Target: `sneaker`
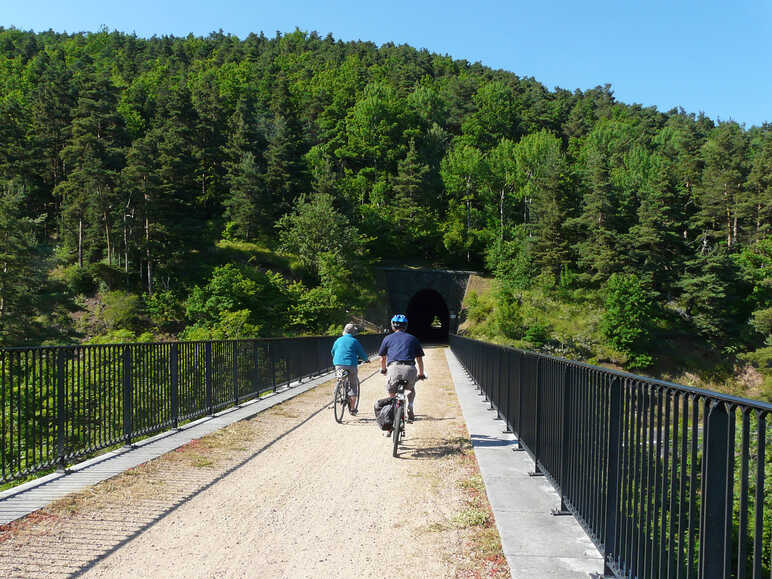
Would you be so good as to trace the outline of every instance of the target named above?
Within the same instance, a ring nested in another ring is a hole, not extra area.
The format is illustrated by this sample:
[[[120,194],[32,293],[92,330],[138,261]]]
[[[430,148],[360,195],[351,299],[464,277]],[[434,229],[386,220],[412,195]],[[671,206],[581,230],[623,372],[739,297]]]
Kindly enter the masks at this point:
[[[412,422],[415,420],[415,416],[413,410],[409,409],[408,410],[407,418],[408,422]]]
[[[388,438],[389,437],[391,437],[393,430],[389,429],[391,430],[388,430],[384,431],[384,436]]]
[[[352,409],[351,408],[350,413],[353,416],[357,416],[358,412],[358,410],[356,409]]]

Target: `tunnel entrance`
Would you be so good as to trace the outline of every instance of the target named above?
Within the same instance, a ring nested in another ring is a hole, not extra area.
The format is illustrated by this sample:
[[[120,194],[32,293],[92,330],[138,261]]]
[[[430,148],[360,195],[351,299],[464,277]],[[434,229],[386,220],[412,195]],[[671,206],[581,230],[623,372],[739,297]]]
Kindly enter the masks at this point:
[[[431,343],[446,343],[448,339],[450,318],[449,311],[444,299],[437,291],[430,289],[423,289],[418,292],[410,299],[406,314],[408,318],[408,331],[415,336],[422,342]]]

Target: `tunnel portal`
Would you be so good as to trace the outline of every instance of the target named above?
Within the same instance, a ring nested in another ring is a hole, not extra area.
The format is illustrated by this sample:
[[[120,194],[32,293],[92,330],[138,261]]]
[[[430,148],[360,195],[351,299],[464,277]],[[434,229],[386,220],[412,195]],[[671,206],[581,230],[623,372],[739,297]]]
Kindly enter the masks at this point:
[[[424,343],[444,343],[448,341],[450,318],[448,307],[440,293],[432,289],[422,289],[411,298],[408,304],[406,314],[408,318],[408,331]]]

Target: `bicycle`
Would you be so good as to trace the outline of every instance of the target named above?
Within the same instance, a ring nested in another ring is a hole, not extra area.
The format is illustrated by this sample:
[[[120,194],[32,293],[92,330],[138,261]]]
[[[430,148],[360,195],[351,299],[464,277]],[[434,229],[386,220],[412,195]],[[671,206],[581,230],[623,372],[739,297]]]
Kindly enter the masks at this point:
[[[336,368],[336,383],[333,395],[333,404],[334,416],[337,423],[342,423],[344,414],[349,407],[349,398],[348,394],[350,375],[349,369],[341,368]],[[360,396],[356,396],[355,411],[358,411],[358,408]]]
[[[408,383],[405,379],[399,379],[396,384],[397,386],[397,391],[395,395],[393,427],[392,433],[393,443],[393,457],[398,457],[398,452],[399,440],[405,436],[405,432],[407,401],[406,387]]]
[[[398,452],[399,440],[406,436],[405,426],[408,421],[406,415],[408,412],[408,393],[413,390],[405,387],[409,384],[404,378],[400,378],[396,383],[397,387],[397,391],[395,395],[393,428],[391,433],[393,440],[393,457],[398,457]],[[419,375],[418,380],[426,380],[426,375]]]

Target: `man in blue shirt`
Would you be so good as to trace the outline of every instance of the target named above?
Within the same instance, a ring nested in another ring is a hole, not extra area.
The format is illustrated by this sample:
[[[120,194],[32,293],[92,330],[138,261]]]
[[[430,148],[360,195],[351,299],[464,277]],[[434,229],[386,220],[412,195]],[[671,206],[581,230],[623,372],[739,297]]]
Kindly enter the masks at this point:
[[[408,395],[408,421],[412,422],[414,417],[415,384],[417,380],[425,378],[423,366],[423,360],[424,352],[418,339],[406,332],[408,320],[403,314],[396,314],[391,321],[391,325],[394,332],[383,339],[377,354],[381,357],[381,373],[387,375],[387,391],[390,397],[395,397],[398,379],[403,379],[407,381],[409,390]]]
[[[349,323],[344,327],[342,336],[337,339],[334,343],[331,351],[333,358],[333,363],[336,369],[344,369],[348,370],[348,386],[349,406],[350,414],[357,416],[356,401],[359,394],[358,363],[359,359],[366,362],[369,359],[361,343],[354,337],[359,331],[353,323]]]

